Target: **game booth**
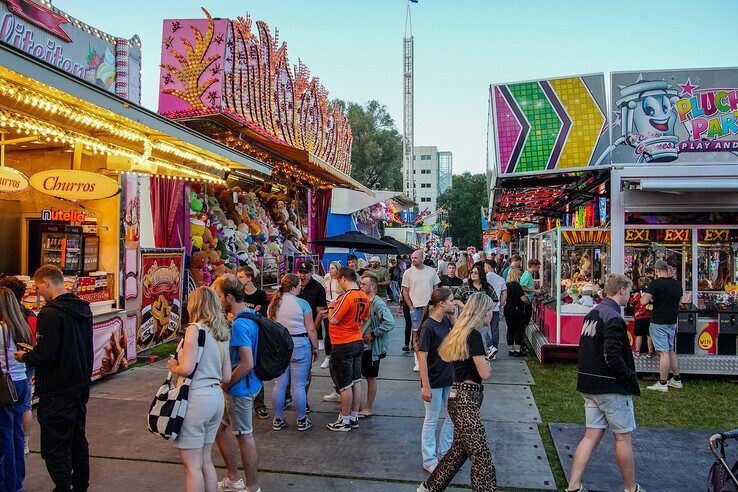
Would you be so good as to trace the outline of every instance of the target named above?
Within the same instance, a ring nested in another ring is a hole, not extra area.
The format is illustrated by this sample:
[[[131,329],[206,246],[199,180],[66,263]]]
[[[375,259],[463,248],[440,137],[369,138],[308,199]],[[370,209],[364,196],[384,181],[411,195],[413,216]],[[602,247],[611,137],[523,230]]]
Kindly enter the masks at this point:
[[[235,19],[214,18],[203,8],[204,17],[196,19],[164,19],[163,24],[159,101],[159,113],[256,160],[266,163],[272,169],[268,175],[256,175],[241,166],[231,166],[224,186],[193,188],[191,214],[193,232],[191,274],[193,285],[209,285],[218,274],[248,265],[257,273],[257,285],[271,291],[284,273],[296,270],[301,261],[316,260],[323,249],[310,241],[326,237],[332,189],[337,188],[356,190],[364,196],[374,196],[372,192],[350,177],[352,134],[346,115],[340,107],[330,102],[327,91],[302,63],[293,67],[289,62],[286,43],[280,41],[265,22],[258,22],[254,32],[249,15]],[[296,238],[286,244],[292,234]]]
[[[136,359],[138,352],[174,338],[179,332],[185,276],[185,254],[190,245],[189,189],[225,185],[226,170],[236,166],[256,175],[269,175],[271,167],[140,107],[140,48],[137,36],[129,40],[114,38],[47,4],[37,7],[59,21],[52,30],[17,13],[13,3],[0,3],[5,26],[19,35],[0,38],[0,210],[1,245],[0,270],[3,276],[14,275],[27,283],[24,305],[37,312],[44,304],[30,278],[41,264],[54,264],[64,272],[66,287],[91,304],[93,315],[94,379],[117,372]]]
[[[637,283],[641,277],[653,278],[655,261],[667,261],[671,274],[682,286],[683,292],[677,326],[676,348],[683,373],[738,375],[738,262],[738,133],[733,112],[738,109],[738,68],[611,73],[611,95],[605,95],[604,74],[491,86],[490,103],[491,204],[496,221],[523,220],[537,224],[540,231],[524,240],[525,259],[536,258],[542,262],[537,284],[544,293],[535,300],[535,315],[526,333],[540,360],[576,356],[582,318],[600,298],[598,294],[607,273],[623,273]],[[635,360],[639,372],[658,372],[658,357],[639,356]],[[633,349],[633,307],[628,305],[624,310]]]

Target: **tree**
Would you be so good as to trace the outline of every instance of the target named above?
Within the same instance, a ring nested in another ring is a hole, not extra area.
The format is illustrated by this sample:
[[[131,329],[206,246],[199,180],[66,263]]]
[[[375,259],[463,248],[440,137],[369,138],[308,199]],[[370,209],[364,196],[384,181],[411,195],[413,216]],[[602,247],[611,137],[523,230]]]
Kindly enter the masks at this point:
[[[386,108],[375,99],[362,106],[358,104],[339,101],[334,102],[346,109],[353,136],[351,177],[355,179],[370,189],[384,189],[394,191],[402,191],[402,138]]]
[[[448,212],[449,234],[452,238],[455,245],[461,248],[465,248],[469,246],[481,247],[481,207],[487,206],[488,199],[487,194],[486,178],[484,174],[473,174],[466,172],[460,175],[454,175],[451,187],[446,190],[437,198],[437,207],[442,208]]]

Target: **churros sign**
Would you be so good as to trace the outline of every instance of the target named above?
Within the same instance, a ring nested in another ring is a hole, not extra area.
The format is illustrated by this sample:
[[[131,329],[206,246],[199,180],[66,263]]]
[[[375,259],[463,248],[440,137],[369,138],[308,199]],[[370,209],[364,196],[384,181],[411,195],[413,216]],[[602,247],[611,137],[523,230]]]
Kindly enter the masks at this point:
[[[34,174],[30,179],[30,184],[39,191],[56,197],[75,201],[94,200],[106,198],[116,195],[120,190],[118,182],[110,178],[93,172],[86,171],[59,169],[53,169]]]
[[[0,166],[0,193],[9,193],[21,191],[25,189],[29,186],[29,181],[25,174],[10,167]]]

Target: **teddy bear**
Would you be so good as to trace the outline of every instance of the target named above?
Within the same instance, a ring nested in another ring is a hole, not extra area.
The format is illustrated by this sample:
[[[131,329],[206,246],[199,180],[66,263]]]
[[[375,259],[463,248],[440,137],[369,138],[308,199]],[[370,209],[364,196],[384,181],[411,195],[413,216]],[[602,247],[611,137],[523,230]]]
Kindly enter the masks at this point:
[[[191,256],[190,261],[190,273],[197,286],[208,286],[212,283],[212,279],[209,268],[208,269],[209,263],[208,253],[204,251],[199,251]]]
[[[204,241],[204,236],[206,228],[205,223],[198,219],[194,218],[190,218],[190,230],[192,245],[193,246],[198,249],[202,249]]]
[[[288,220],[286,224],[286,228],[288,232],[293,234],[299,239],[303,238],[302,237],[302,231],[300,231],[300,229],[296,227],[294,222],[292,220]]]
[[[277,221],[286,223],[290,218],[289,211],[286,206],[285,202],[282,200],[277,200],[277,217],[278,217]]]

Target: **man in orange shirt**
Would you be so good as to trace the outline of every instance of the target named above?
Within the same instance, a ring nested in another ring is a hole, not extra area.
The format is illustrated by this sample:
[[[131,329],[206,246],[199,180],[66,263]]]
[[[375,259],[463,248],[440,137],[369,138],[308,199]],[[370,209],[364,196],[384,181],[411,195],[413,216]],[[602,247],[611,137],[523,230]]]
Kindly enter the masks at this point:
[[[335,302],[334,307],[328,309],[329,329],[332,347],[329,369],[336,391],[340,394],[341,412],[336,421],[326,425],[331,431],[347,432],[358,427],[358,413],[361,397],[361,360],[364,347],[361,326],[369,314],[370,300],[358,287],[356,271],[351,268],[342,266],[338,273],[338,282],[344,293]]]

